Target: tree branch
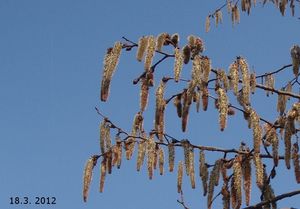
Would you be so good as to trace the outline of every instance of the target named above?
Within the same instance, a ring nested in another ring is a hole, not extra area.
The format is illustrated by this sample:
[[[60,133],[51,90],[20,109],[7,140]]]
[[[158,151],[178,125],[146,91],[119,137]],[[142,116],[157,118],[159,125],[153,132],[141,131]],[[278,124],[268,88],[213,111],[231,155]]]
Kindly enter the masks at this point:
[[[300,194],[300,190],[296,190],[291,192],[290,192],[279,195],[272,199],[271,200],[263,201],[255,205],[244,208],[242,209],[259,209],[263,206],[268,204],[276,202],[282,199],[294,196]]]

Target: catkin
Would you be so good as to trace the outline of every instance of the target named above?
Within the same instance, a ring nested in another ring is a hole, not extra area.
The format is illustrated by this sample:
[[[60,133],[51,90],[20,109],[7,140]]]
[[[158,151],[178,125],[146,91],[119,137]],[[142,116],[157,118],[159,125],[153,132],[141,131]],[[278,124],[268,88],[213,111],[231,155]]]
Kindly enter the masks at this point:
[[[243,160],[242,164],[242,168],[243,184],[244,191],[245,193],[246,204],[248,207],[250,203],[251,191],[251,185],[252,187],[251,180],[251,159],[248,157],[247,157]]]
[[[106,101],[108,97],[109,93],[109,89],[111,80],[114,73],[118,64],[120,55],[121,55],[122,47],[123,46],[121,42],[116,42],[113,48],[108,49],[107,53],[104,59],[104,66],[101,84],[101,96],[100,94],[101,101]]]
[[[223,69],[219,69],[217,72],[217,79],[221,84],[222,82],[222,87],[226,92],[229,88],[229,83],[228,78],[225,71]]]
[[[205,86],[202,90],[202,108],[205,112],[206,111],[208,107],[208,103],[209,99],[208,101],[209,92],[207,87]]]
[[[177,181],[177,192],[180,193],[181,193],[182,189],[182,185],[183,171],[183,165],[182,161],[179,161],[178,166]]]
[[[140,98],[140,109],[142,112],[145,111],[146,108],[148,103],[149,91],[149,87],[147,83],[147,81],[144,77],[141,82]]]
[[[100,175],[101,173],[100,178],[100,189],[99,189],[101,193],[103,192],[105,179],[106,175],[106,171],[107,167],[106,158],[104,157],[101,163],[100,170]]]
[[[294,45],[291,49],[290,53],[291,53],[292,62],[293,68],[293,72],[296,78],[298,76],[300,63],[300,47],[298,45]]]
[[[212,205],[212,201],[214,192],[214,188],[218,181],[219,171],[220,173],[220,168],[216,163],[213,169],[210,174],[208,186],[208,192],[207,201],[207,205],[208,209],[210,209]]]
[[[287,97],[283,94],[278,94],[277,105],[277,111],[281,114],[279,115],[283,115],[285,111],[286,107]],[[284,88],[280,89],[283,90],[284,90]]]
[[[229,74],[230,78],[229,83],[230,88],[231,88],[236,96],[237,96],[238,92],[239,75],[239,71],[237,62],[236,61],[232,63],[229,67]]]
[[[117,167],[119,170],[121,165],[122,159],[122,142],[118,134],[116,137],[116,153],[117,157],[116,162]]]
[[[190,152],[189,155],[189,170],[190,178],[191,186],[194,190],[195,186],[195,170],[194,166],[195,168],[194,163],[194,150],[191,148],[189,152]]]
[[[165,81],[161,81],[156,91],[156,101],[155,118],[155,128],[158,133],[158,137],[160,140],[161,141],[163,140],[164,124],[164,112],[166,104],[166,103],[164,99]]]
[[[174,78],[177,83],[179,80],[183,65],[183,57],[182,53],[179,48],[175,48],[174,50],[175,50],[174,54],[175,58],[174,63]]]
[[[256,89],[256,75],[254,72],[250,74],[250,90],[252,94],[254,94]]]
[[[222,15],[223,17],[222,12],[223,11],[219,10],[215,13],[215,22],[217,27],[220,22],[221,24],[223,19]]]
[[[199,174],[201,178],[203,187],[203,195],[206,196],[207,192],[207,188],[208,174],[208,170],[207,166],[205,162],[205,155],[203,150],[201,150],[199,154]]]
[[[189,153],[190,155],[190,144],[188,140],[183,140],[182,139],[181,144],[183,148],[184,156],[184,161],[186,173],[187,176],[189,176],[189,172],[190,158]]]
[[[147,145],[146,141],[140,141],[138,145],[138,149],[137,164],[137,171],[140,171],[141,167],[143,164],[145,156],[146,150],[146,143]]]
[[[285,125],[284,139],[285,149],[285,163],[287,168],[290,169],[291,151],[291,138],[293,134],[295,129],[294,125],[294,121],[293,119],[289,117],[289,115],[288,114],[288,118]],[[289,113],[291,114],[290,110],[289,112]]]
[[[92,176],[93,168],[94,168],[97,162],[97,159],[93,156],[87,160],[84,170],[83,185],[83,198],[84,202],[86,202],[88,197],[90,182],[91,184]]]
[[[267,74],[265,77],[265,85],[267,88],[274,89],[275,85],[275,79],[273,75],[271,74]],[[266,95],[269,96],[270,92],[269,90],[266,90]],[[272,90],[271,93],[273,94]]]
[[[159,34],[157,38],[156,46],[156,50],[159,51],[161,51],[163,46],[165,42],[167,37],[168,37],[168,34],[164,32],[164,33]]]
[[[196,85],[200,86],[201,84],[202,79],[201,81],[202,68],[201,63],[202,61],[199,55],[196,55],[193,60],[192,71],[192,79],[195,84]]]
[[[234,174],[231,179],[230,185],[231,193],[230,191],[231,198],[230,196],[231,202],[232,208],[233,208],[235,209],[237,204],[237,197],[236,190],[234,186],[234,184],[235,186],[234,181],[235,183]]]
[[[256,179],[256,183],[259,188],[262,189],[264,185],[264,170],[263,166],[259,153],[254,153],[253,158],[254,165],[255,167]]]
[[[228,188],[228,184],[226,183],[225,182],[222,188],[221,193],[223,197],[222,196],[223,204],[223,209],[230,209],[230,192]]]
[[[211,70],[211,62],[210,58],[209,58],[205,56],[204,56],[202,57],[201,58],[201,65],[202,77],[202,81],[206,84],[208,83],[209,77]]]
[[[143,36],[139,39],[138,46],[136,55],[136,59],[140,62],[141,62],[143,58],[147,48],[148,42],[148,38],[147,36]]]
[[[105,122],[106,124],[105,120],[103,120],[100,125],[100,148],[101,154],[105,153],[105,130],[106,132],[105,126]]]
[[[106,153],[107,163],[106,167],[107,169],[108,174],[111,174],[112,172],[112,156],[113,158],[112,154],[112,150],[110,150],[110,151]]]
[[[147,162],[148,174],[150,181],[153,177],[153,171],[154,163],[155,147],[156,146],[153,135],[150,135],[149,139],[147,141]]]
[[[146,50],[146,54],[144,66],[145,71],[150,71],[150,70],[154,56],[155,53],[156,41],[154,36],[149,36],[148,39],[148,44]]]
[[[182,116],[182,107],[181,98],[181,94],[178,94],[174,99],[174,100],[173,102],[176,108],[177,114],[180,119]]]
[[[188,63],[191,57],[191,47],[189,45],[185,45],[182,50],[183,63],[185,64],[189,64]]]
[[[224,131],[225,128],[227,123],[228,105],[228,100],[227,95],[224,89],[220,88],[217,89],[218,99],[219,116],[219,120],[220,130],[223,131]]]
[[[200,91],[198,90],[196,90],[193,95],[193,100],[196,104],[196,111],[199,112],[200,108],[200,96],[201,98]]]
[[[173,143],[169,143],[168,146],[168,155],[169,167],[169,171],[172,172],[173,172],[174,168],[175,154],[175,148]]]
[[[171,38],[171,42],[174,47],[177,47],[180,40],[179,34],[177,33],[173,33],[175,34],[172,34]]]
[[[293,145],[292,154],[293,164],[294,166],[294,170],[296,181],[299,185],[300,183],[300,168],[299,153],[299,148],[298,143],[294,143]]]
[[[125,151],[126,159],[129,160],[130,160],[133,154],[135,146],[135,142],[134,138],[130,137],[125,141]]]
[[[160,147],[158,152],[158,156],[159,166],[160,175],[163,175],[164,171],[164,152],[162,148]]]
[[[248,67],[248,65],[245,59],[240,57],[236,60],[238,60],[238,65],[239,65],[242,77],[242,104],[247,105],[251,104],[250,103],[250,77]]]
[[[237,156],[234,160],[233,163],[233,167],[234,183],[234,187],[236,194],[236,200],[235,207],[233,208],[239,209],[241,205],[242,201],[242,192],[241,188],[242,184],[242,169],[241,162],[242,158],[241,156]]]
[[[290,81],[287,86],[285,91],[289,93],[292,93],[292,85]],[[290,96],[288,95],[286,95],[286,99],[290,100]]]

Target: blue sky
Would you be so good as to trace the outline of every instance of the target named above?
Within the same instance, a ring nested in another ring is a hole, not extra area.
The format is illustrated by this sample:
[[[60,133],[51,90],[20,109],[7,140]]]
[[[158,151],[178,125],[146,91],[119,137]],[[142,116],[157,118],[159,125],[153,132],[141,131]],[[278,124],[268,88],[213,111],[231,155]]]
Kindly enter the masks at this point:
[[[286,17],[282,17],[272,4],[267,4],[264,8],[259,3],[252,11],[250,17],[243,13],[241,17],[241,23],[233,27],[229,17],[224,10],[224,22],[217,29],[212,23],[211,32],[205,34],[204,27],[205,16],[224,3],[221,1],[161,1],[157,0],[147,1],[91,1],[66,0],[40,1],[36,0],[20,1],[0,0],[0,119],[0,162],[1,166],[0,179],[0,208],[87,208],[127,209],[140,208],[144,209],[157,208],[181,208],[176,201],[176,173],[167,173],[163,176],[155,175],[154,180],[149,181],[144,167],[140,173],[135,171],[135,160],[123,162],[121,170],[114,170],[112,175],[107,177],[103,195],[98,192],[99,166],[96,167],[88,202],[82,203],[82,175],[85,162],[91,155],[99,152],[98,126],[101,120],[94,110],[95,105],[114,122],[125,129],[130,130],[134,114],[138,111],[139,87],[132,85],[132,80],[142,72],[144,65],[135,61],[135,50],[122,53],[119,66],[112,82],[111,94],[107,103],[101,103],[99,99],[102,63],[106,48],[110,47],[124,36],[136,42],[140,36],[151,34],[156,35],[162,32],[180,33],[182,46],[186,42],[186,38],[190,33],[199,36],[204,40],[206,51],[203,53],[212,59],[212,66],[227,69],[230,64],[239,54],[247,59],[250,67],[259,74],[277,69],[284,65],[291,63],[289,49],[294,44],[300,44],[300,21],[292,17],[288,11]],[[174,107],[167,108],[166,131],[171,135],[180,138],[188,138],[195,144],[209,145],[229,148],[238,146],[241,139],[252,144],[251,133],[240,113],[229,119],[228,126],[224,133],[220,133],[217,123],[218,117],[216,110],[211,106],[208,112],[191,115],[187,135],[180,132],[180,121],[175,116]],[[259,89],[253,99],[257,101],[253,105],[261,116],[273,122],[276,117],[276,96],[265,97]],[[184,183],[185,200],[191,208],[204,208],[207,199],[203,197],[199,178],[195,190],[190,189],[189,180],[185,178]],[[27,206],[15,206],[9,204],[9,198],[14,196],[27,196],[33,201],[36,196],[57,197],[57,205],[45,206],[33,205]],[[276,195],[299,187],[295,183],[293,170],[280,169],[274,187]],[[159,67],[159,75],[172,75],[172,62],[169,61]],[[289,206],[300,207],[299,197],[295,197],[280,202],[279,206]],[[292,71],[280,74],[276,81],[276,87],[282,87],[282,79],[293,79]],[[153,113],[151,109],[152,101],[146,114],[146,128],[152,129]],[[183,75],[189,76],[190,70],[187,66]],[[166,94],[170,96],[175,91],[169,88]],[[220,208],[220,200],[216,200],[215,208]],[[210,154],[212,160],[221,156],[214,154]],[[259,202],[254,197],[252,203]],[[282,162],[279,168],[285,168]]]

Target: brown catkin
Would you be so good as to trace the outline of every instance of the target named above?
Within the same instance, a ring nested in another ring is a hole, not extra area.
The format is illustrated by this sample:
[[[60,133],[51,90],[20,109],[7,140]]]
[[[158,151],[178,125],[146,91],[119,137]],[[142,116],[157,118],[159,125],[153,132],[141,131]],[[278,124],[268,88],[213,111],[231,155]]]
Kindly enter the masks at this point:
[[[194,166],[195,168],[194,163],[194,151],[191,147],[189,155],[189,170],[190,178],[191,186],[194,190],[195,188],[195,170]]]
[[[249,105],[250,103],[250,77],[248,67],[248,65],[245,59],[241,57],[240,56],[237,60],[239,65],[242,77],[242,104]]]
[[[225,90],[221,88],[218,88],[217,91],[218,97],[218,101],[219,117],[219,121],[220,129],[222,132],[225,128],[227,123],[228,105],[228,100],[227,95]]]
[[[254,94],[256,89],[256,75],[254,72],[250,74],[250,90],[252,94]]]
[[[119,137],[118,135],[116,138],[116,150],[118,158],[117,157],[116,164],[118,169],[120,169],[121,164],[122,160],[122,149],[123,151],[122,146],[122,142],[120,138]]]
[[[201,59],[199,55],[196,55],[193,60],[192,71],[192,79],[195,84],[195,85],[199,85],[200,87],[201,83],[202,79],[201,80],[202,68],[201,63]]]
[[[239,71],[237,62],[236,61],[232,63],[229,68],[229,74],[230,78],[229,83],[230,87],[233,91],[236,96],[238,95],[238,91],[239,75]]]
[[[178,166],[177,181],[177,192],[180,193],[181,193],[182,189],[182,185],[183,173],[183,165],[182,161],[179,161]]]
[[[246,204],[248,207],[250,203],[251,191],[251,185],[252,187],[251,178],[251,159],[248,157],[247,157],[243,160],[242,164],[242,168],[243,184],[244,191],[245,193]]]
[[[234,181],[235,183],[234,174],[231,179],[230,185],[231,189],[230,187],[231,190],[230,195],[231,193],[231,198],[230,196],[231,202],[232,208],[233,208],[235,209],[237,204],[237,197],[236,190],[234,186],[234,184],[235,186]]]
[[[101,163],[100,170],[100,189],[99,189],[101,193],[103,192],[105,179],[106,175],[107,165],[106,161],[106,157],[104,157]]]
[[[205,84],[206,85],[208,83],[209,77],[211,70],[211,62],[210,58],[209,58],[205,56],[201,57],[201,66],[202,76],[202,80]]]
[[[166,32],[162,33],[157,36],[156,49],[157,51],[161,51],[163,46],[165,42],[167,37],[168,37],[168,33],[164,33]]]
[[[137,164],[137,171],[140,171],[141,167],[143,164],[145,156],[146,150],[146,141],[140,141],[138,145],[138,149]]]
[[[186,173],[187,176],[189,176],[189,172],[190,158],[189,153],[190,155],[190,144],[188,140],[183,140],[182,139],[181,144],[183,148],[184,156],[184,161]]]
[[[183,62],[183,57],[182,53],[179,48],[175,48],[174,51],[175,51],[174,54],[175,58],[174,63],[174,78],[176,82],[178,82],[180,78],[181,70],[182,72]]]
[[[143,36],[139,39],[138,46],[136,55],[136,59],[140,62],[141,62],[144,56],[145,52],[147,48],[148,42],[148,38],[147,36]]]
[[[183,60],[184,64],[188,64],[189,61],[191,57],[191,47],[189,45],[185,45],[182,50],[182,52]]]
[[[223,197],[222,196],[223,204],[223,209],[230,209],[230,192],[228,188],[228,183],[224,183],[223,187],[222,188],[221,193]]]
[[[130,160],[133,154],[135,146],[135,142],[134,138],[130,137],[126,140],[125,145],[125,151],[126,159],[129,160]]]
[[[278,94],[277,105],[277,111],[281,114],[279,115],[283,115],[285,111],[286,107],[287,98],[286,96],[282,94]],[[284,88],[280,89],[283,90],[284,90]]]
[[[118,64],[122,49],[122,45],[123,46],[121,42],[116,42],[113,48],[108,49],[107,53],[104,59],[104,66],[101,84],[101,93],[100,97],[101,101],[106,101],[109,95],[109,89],[112,77],[116,69],[117,65]]]
[[[193,99],[196,104],[196,111],[199,112],[200,108],[200,99],[201,95],[199,90],[197,90],[194,92]]]
[[[83,198],[84,202],[86,202],[88,197],[89,189],[92,178],[92,175],[93,169],[95,166],[97,162],[97,159],[93,156],[87,160],[84,170],[83,183]]]
[[[208,103],[209,99],[208,101],[209,92],[207,87],[205,86],[202,90],[202,108],[205,112],[206,111],[208,107]]]
[[[262,189],[264,185],[264,170],[263,166],[259,153],[254,153],[253,158],[254,165],[255,167],[256,179],[256,183],[259,188]]]
[[[223,69],[219,69],[217,72],[217,78],[220,82],[221,84],[222,82],[222,87],[227,93],[227,91],[229,88],[229,83],[228,78],[225,71]]]
[[[149,91],[149,87],[147,83],[147,81],[144,77],[141,82],[140,98],[140,109],[142,112],[145,111],[146,108],[148,103]]]
[[[296,77],[297,77],[299,73],[300,59],[300,47],[298,45],[294,45],[291,49],[290,51],[291,55],[293,68],[293,72],[295,76]]]
[[[207,205],[208,209],[210,209],[212,205],[213,196],[214,192],[214,187],[219,183],[217,183],[218,181],[220,169],[220,166],[218,166],[218,163],[215,163],[215,165],[213,169],[210,174],[208,186],[208,192],[207,201]]]
[[[294,170],[296,181],[299,185],[300,183],[300,168],[299,153],[299,148],[298,143],[294,143],[293,145],[292,154],[293,164],[294,166]]]
[[[110,150],[112,146],[110,131],[110,127],[108,123],[105,123],[105,140],[106,150]]]
[[[155,52],[156,42],[156,41],[154,36],[149,36],[148,39],[148,44],[146,50],[146,54],[144,66],[145,71],[150,71],[150,67],[151,67]]]
[[[106,153],[107,163],[107,170],[108,174],[111,174],[112,172],[112,156],[113,158],[112,154],[112,150],[110,150],[110,151]]]
[[[150,181],[153,177],[154,160],[155,151],[155,147],[156,145],[154,140],[154,136],[152,135],[150,135],[149,139],[147,141],[147,162],[148,174]]]
[[[289,93],[292,93],[292,85],[290,81],[287,86],[285,91]],[[290,96],[286,95],[286,99],[290,100]]]
[[[100,148],[101,154],[105,153],[105,130],[106,132],[105,126],[105,122],[106,124],[105,120],[103,120],[100,125]]]
[[[163,140],[164,124],[164,112],[166,104],[164,98],[165,82],[162,80],[156,91],[156,101],[155,118],[155,129],[158,133],[158,137],[160,140],[161,141]]]
[[[160,175],[163,175],[164,171],[164,152],[162,148],[160,147],[158,152],[159,166]]]
[[[175,97],[173,102],[176,108],[177,114],[180,119],[182,116],[182,107],[181,98],[181,94],[180,94]]]
[[[205,162],[205,155],[203,150],[201,150],[199,154],[199,174],[201,178],[203,187],[203,195],[206,196],[207,192],[207,188],[208,174],[208,170],[207,166]]]
[[[241,205],[242,201],[242,188],[241,190],[242,182],[242,166],[241,164],[242,158],[240,155],[236,157],[233,162],[233,167],[234,183],[234,187],[236,194],[236,204],[234,208],[239,209]]]
[[[175,147],[173,143],[169,143],[171,144],[168,144],[168,155],[169,167],[169,171],[172,172],[173,172],[174,168],[175,154]]]
[[[285,163],[287,168],[290,169],[291,151],[291,138],[293,134],[295,128],[294,125],[294,120],[288,117],[288,120],[286,121],[285,128],[284,136],[285,152]]]

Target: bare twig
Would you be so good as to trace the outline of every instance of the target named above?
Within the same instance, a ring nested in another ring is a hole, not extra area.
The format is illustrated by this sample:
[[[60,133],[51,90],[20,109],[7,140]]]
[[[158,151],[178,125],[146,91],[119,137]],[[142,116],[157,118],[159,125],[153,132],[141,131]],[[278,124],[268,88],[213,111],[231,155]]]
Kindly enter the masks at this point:
[[[282,199],[294,196],[300,194],[300,190],[297,190],[290,192],[279,195],[274,198],[269,200],[263,201],[255,205],[244,208],[245,209],[258,209],[265,205],[276,202]]]

